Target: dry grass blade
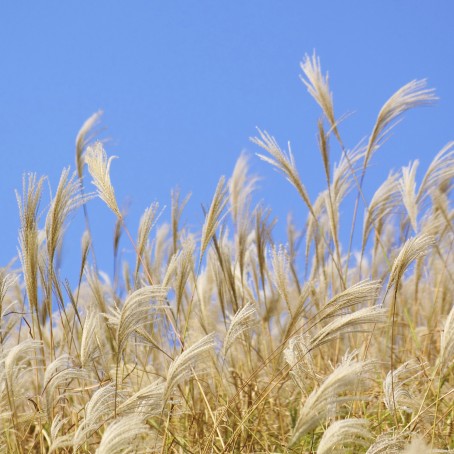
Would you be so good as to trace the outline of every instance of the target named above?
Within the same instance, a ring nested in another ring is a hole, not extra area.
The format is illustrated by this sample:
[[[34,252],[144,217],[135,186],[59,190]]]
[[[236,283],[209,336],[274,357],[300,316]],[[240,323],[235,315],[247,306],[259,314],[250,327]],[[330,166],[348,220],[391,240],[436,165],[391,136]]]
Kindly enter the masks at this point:
[[[222,219],[221,215],[228,201],[227,195],[228,191],[225,180],[225,177],[221,177],[216,188],[209,210],[206,216],[202,231],[200,250],[200,261],[204,254]]]
[[[114,189],[111,183],[110,176],[110,167],[112,160],[116,157],[112,156],[108,159],[105,150],[100,142],[96,142],[94,146],[88,147],[85,156],[85,162],[87,163],[89,172],[93,179],[93,184],[96,186],[98,195],[107,205],[120,220],[122,216],[115,197]]]
[[[257,313],[256,309],[253,303],[249,302],[236,313],[232,319],[226,335],[224,341],[223,347],[223,351],[224,357],[240,335],[250,329],[257,323]]]
[[[349,358],[338,366],[324,381],[323,383],[310,394],[304,403],[294,429],[290,442],[290,446],[294,446],[302,439],[304,435],[314,429],[329,416],[336,413],[336,404],[361,398],[357,396],[341,396],[347,391],[358,391],[367,384],[367,381],[375,367],[374,361],[354,362]]]
[[[367,427],[369,423],[367,419],[357,419],[351,418],[348,419],[336,421],[330,425],[323,435],[317,449],[317,454],[346,453],[351,453],[352,446],[369,447],[372,437],[370,432]]]

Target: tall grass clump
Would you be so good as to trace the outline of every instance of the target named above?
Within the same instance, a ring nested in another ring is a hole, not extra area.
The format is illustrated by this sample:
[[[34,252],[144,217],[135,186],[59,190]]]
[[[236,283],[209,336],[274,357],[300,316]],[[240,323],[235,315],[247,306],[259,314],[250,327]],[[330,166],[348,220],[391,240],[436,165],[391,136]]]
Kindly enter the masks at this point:
[[[274,238],[272,211],[252,202],[258,177],[250,175],[247,156],[241,155],[229,179],[221,176],[198,232],[191,231],[180,222],[188,198],[174,190],[168,224],[156,203],[144,209],[136,239],[127,226],[125,214],[120,210],[109,171],[114,162],[93,130],[102,115],[99,111],[86,121],[76,139],[76,174],[65,169],[46,212],[39,207],[45,180],[33,174],[24,177],[22,192],[17,193],[20,220],[18,260],[0,271],[0,451],[7,453],[259,453],[358,453],[453,452],[454,446],[454,240],[452,196],[454,171],[454,143],[447,144],[434,158],[424,175],[417,174],[418,160],[391,174],[371,195],[364,188],[370,162],[385,143],[389,133],[407,110],[432,103],[436,98],[424,81],[411,81],[386,100],[366,141],[349,149],[342,137],[327,78],[316,55],[302,61],[302,80],[322,112],[316,128],[326,189],[313,198],[298,173],[298,157],[289,146],[284,149],[270,133],[259,129],[252,141],[258,148],[258,156],[281,172],[297,193],[308,218],[303,226],[289,224],[287,238]],[[115,259],[120,237],[124,231],[136,254],[131,263],[114,264],[115,276],[107,280],[97,263],[90,224],[96,220],[88,202],[94,197],[100,197],[115,216]],[[85,215],[81,260],[71,287],[58,262],[70,213],[81,208]],[[354,205],[350,221],[341,214],[345,202]]]

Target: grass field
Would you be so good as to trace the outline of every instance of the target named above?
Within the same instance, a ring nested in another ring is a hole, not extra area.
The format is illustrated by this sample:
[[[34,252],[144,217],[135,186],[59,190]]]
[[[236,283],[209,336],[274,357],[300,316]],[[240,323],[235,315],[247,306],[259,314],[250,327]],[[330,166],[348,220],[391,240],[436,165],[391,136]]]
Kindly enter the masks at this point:
[[[232,453],[409,453],[454,452],[454,284],[452,187],[454,172],[454,143],[447,144],[435,157],[425,173],[417,175],[417,160],[389,176],[371,197],[362,192],[370,162],[404,112],[436,100],[423,81],[413,81],[401,88],[383,106],[366,141],[350,150],[342,141],[327,81],[315,56],[304,59],[302,69],[308,92],[321,107],[318,135],[322,167],[326,177],[326,189],[313,201],[301,180],[291,150],[284,150],[269,133],[259,130],[253,141],[260,157],[280,171],[301,197],[301,205],[308,212],[306,225],[289,224],[287,238],[280,244],[273,239],[273,211],[252,203],[256,180],[249,172],[247,157],[240,156],[230,179],[220,179],[199,232],[188,231],[180,222],[187,199],[174,191],[169,222],[158,220],[160,209],[156,203],[145,209],[137,234],[129,231],[117,202],[109,172],[112,158],[108,158],[102,143],[91,139],[99,113],[87,120],[76,138],[76,173],[64,170],[48,208],[43,214],[39,206],[45,179],[27,175],[18,197],[21,225],[19,236],[19,267],[0,270],[0,451],[12,453]],[[88,200],[100,196],[117,218],[116,236],[125,233],[136,251],[136,262],[124,263],[117,276],[108,278],[97,266],[89,225],[97,220]],[[79,284],[73,289],[56,266],[68,217],[75,209],[84,210],[87,229],[83,232]],[[342,227],[351,234],[342,242],[340,208],[346,197],[354,204],[352,220],[342,217]],[[330,154],[330,144],[342,150],[335,165]],[[87,168],[96,192],[90,190]]]

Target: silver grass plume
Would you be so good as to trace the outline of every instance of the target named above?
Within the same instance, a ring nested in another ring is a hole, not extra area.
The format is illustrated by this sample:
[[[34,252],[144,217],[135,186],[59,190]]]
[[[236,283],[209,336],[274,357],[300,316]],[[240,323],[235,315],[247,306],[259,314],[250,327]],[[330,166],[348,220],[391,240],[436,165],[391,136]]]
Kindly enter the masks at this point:
[[[44,376],[44,387],[43,391],[45,398],[46,411],[50,416],[54,406],[54,402],[63,396],[67,396],[71,391],[69,384],[74,380],[86,381],[89,380],[90,376],[87,370],[75,366],[72,358],[67,354],[63,354],[48,365],[47,365]],[[62,395],[55,395],[58,387],[62,387],[64,390]]]
[[[444,328],[441,335],[440,350],[440,354],[439,359],[441,364],[443,368],[451,366],[454,356],[454,305],[453,305],[448,315],[444,325]]]
[[[83,154],[85,149],[93,137],[92,135],[93,129],[99,122],[103,112],[99,110],[89,117],[84,123],[78,133],[76,137],[76,166],[78,175],[82,180],[83,172]]]
[[[138,274],[140,266],[145,250],[151,230],[157,221],[159,205],[158,203],[152,203],[145,211],[141,217],[138,230],[136,250],[136,260],[134,274],[136,277],[136,281],[138,284]]]
[[[245,216],[247,211],[251,195],[255,188],[259,177],[248,175],[248,158],[243,152],[236,162],[232,175],[228,183],[229,195],[230,199],[231,213],[234,223],[238,225],[241,218]]]
[[[372,155],[383,140],[386,134],[395,124],[396,120],[407,111],[418,106],[430,104],[437,99],[433,89],[426,89],[426,80],[413,80],[394,93],[383,106],[380,111],[367,145],[367,149],[363,166],[365,169]]]
[[[36,174],[28,174],[28,182],[24,174],[23,181],[22,198],[16,190],[16,197],[19,208],[20,219],[21,225],[19,233],[19,241],[20,247],[19,256],[22,266],[27,295],[31,307],[37,310],[38,302],[38,285],[37,281],[38,273],[38,251],[39,247],[38,232],[38,212],[44,178],[42,177],[36,182]]]
[[[26,339],[17,345],[13,346],[6,352],[0,353],[0,384],[3,383],[6,385],[0,392],[0,399],[7,397],[9,402],[13,405],[22,397],[24,392],[28,388],[24,385],[25,375],[32,370],[26,365],[30,362],[30,358],[40,358],[36,351],[43,346],[40,341],[35,341],[30,339]],[[10,409],[14,413],[14,407]]]
[[[111,312],[108,316],[108,323],[116,329],[115,337],[117,348],[117,355],[120,357],[126,345],[128,338],[135,330],[152,321],[149,316],[153,309],[156,310],[163,309],[164,306],[151,305],[152,301],[164,302],[167,294],[167,289],[157,285],[153,286],[149,286],[138,289],[128,296],[121,310],[111,308]]]
[[[436,243],[434,237],[422,234],[414,237],[406,241],[400,252],[395,260],[391,272],[387,288],[387,292],[394,285],[400,281],[405,271],[412,262],[417,259],[424,256],[429,248]]]
[[[322,307],[319,313],[319,320],[322,321],[338,315],[345,315],[347,309],[358,304],[365,306],[374,304],[381,290],[381,281],[377,280],[363,280],[351,286],[342,292],[333,297],[326,305]]]
[[[419,364],[414,359],[406,362],[393,371],[389,371],[383,383],[384,398],[384,402],[387,408],[391,412],[395,412],[397,409],[408,413],[412,413],[419,408],[419,402],[405,385],[410,381],[421,375],[422,372]]]
[[[167,372],[166,384],[164,394],[164,402],[167,402],[176,386],[191,375],[196,368],[197,370],[202,363],[203,365],[202,359],[204,356],[214,349],[214,332],[204,337],[188,348],[187,348],[179,355],[171,363]]]
[[[402,176],[399,182],[402,199],[403,204],[406,209],[409,218],[414,232],[417,232],[418,228],[417,223],[418,209],[416,191],[416,171],[420,162],[417,160],[407,166],[402,168]]]
[[[73,441],[73,446],[76,451],[81,445],[109,419],[113,418],[115,410],[115,401],[118,400],[118,394],[115,384],[109,384],[98,389],[92,396],[85,407],[85,415],[76,431]]]
[[[320,106],[331,127],[337,134],[332,95],[329,88],[329,79],[328,74],[324,77],[321,70],[320,60],[314,52],[311,58],[306,54],[303,62],[299,64],[306,78],[299,77],[306,87],[309,93]]]
[[[367,454],[401,454],[404,447],[405,443],[404,439],[401,434],[382,434],[376,439],[372,445],[370,445],[366,453]]]
[[[222,213],[228,201],[228,196],[227,198],[228,190],[224,176],[222,176],[218,183],[208,212],[205,218],[202,230],[200,253],[200,261],[204,254],[222,219]]]
[[[141,417],[134,415],[129,415],[118,419],[111,423],[107,428],[102,437],[101,442],[95,454],[112,454],[135,453],[145,452],[145,448],[141,449],[138,437],[142,436],[150,432],[150,428],[143,422]]]
[[[69,168],[65,168],[62,172],[55,196],[52,199],[51,204],[46,217],[45,227],[46,233],[47,247],[49,258],[52,262],[56,250],[61,243],[64,229],[64,224],[70,213],[78,208],[91,198],[93,194],[83,194],[81,191],[81,183],[74,172],[70,177]]]
[[[80,355],[81,367],[86,368],[91,367],[94,360],[99,352],[99,343],[97,338],[99,327],[99,314],[93,310],[89,310],[86,316],[83,327],[80,348]]]
[[[315,217],[310,199],[306,189],[302,182],[298,172],[294,158],[289,143],[288,150],[288,154],[284,153],[279,146],[275,138],[269,135],[269,134],[258,129],[259,137],[251,138],[251,141],[268,152],[272,156],[270,157],[260,154],[256,154],[259,158],[268,163],[284,174],[287,179],[297,190],[313,216]]]
[[[371,330],[363,326],[367,324],[376,324],[385,323],[387,319],[387,310],[376,306],[371,307],[367,307],[339,317],[332,321],[311,337],[310,344],[310,351],[317,348],[326,343],[338,338],[341,334],[360,332],[367,332]]]
[[[434,191],[439,190],[443,192],[448,192],[452,187],[452,180],[454,177],[454,142],[449,142],[433,159],[429,166],[421,183],[417,196],[418,203],[420,203],[424,200],[426,196]]]
[[[119,414],[129,414],[142,415],[147,418],[161,414],[164,402],[163,400],[163,396],[165,388],[165,380],[160,379],[140,389],[122,403],[117,409]]]
[[[112,156],[108,159],[105,151],[101,142],[97,142],[92,146],[88,147],[85,154],[85,161],[88,167],[89,172],[93,179],[93,183],[96,187],[98,196],[102,199],[118,218],[122,220],[122,215],[117,203],[113,187],[110,178],[110,169],[111,163],[115,156]]]
[[[385,219],[392,214],[396,207],[401,203],[398,174],[391,172],[388,177],[379,187],[374,194],[365,213],[363,227],[362,249],[364,250],[366,243],[373,228],[375,228],[377,235],[379,236]]]
[[[64,426],[68,421],[68,418],[63,418],[61,413],[58,413],[52,421],[50,429],[50,439],[49,454],[60,449],[66,448],[72,445],[73,433],[68,433],[64,435],[59,435],[59,434]]]
[[[278,247],[274,246],[271,249],[271,262],[274,274],[274,283],[281,297],[286,304],[291,315],[289,289],[289,267],[290,259],[287,250],[281,243]]]
[[[255,307],[253,303],[249,302],[239,310],[237,312],[232,319],[225,337],[223,347],[223,351],[224,357],[240,335],[250,329],[257,323],[257,312]]]
[[[317,448],[317,454],[346,453],[351,452],[352,445],[355,446],[368,447],[372,439],[372,435],[368,429],[368,419],[362,419],[351,418],[333,422],[324,433]]]
[[[365,387],[370,376],[375,367],[375,361],[367,361],[357,362],[352,360],[351,355],[338,365],[334,370],[323,382],[319,387],[313,390],[304,403],[294,429],[289,445],[293,446],[298,443],[305,434],[314,429],[329,416],[330,411],[334,410],[337,404],[348,401],[362,399],[356,395],[344,396],[340,395],[348,391],[358,391]]]

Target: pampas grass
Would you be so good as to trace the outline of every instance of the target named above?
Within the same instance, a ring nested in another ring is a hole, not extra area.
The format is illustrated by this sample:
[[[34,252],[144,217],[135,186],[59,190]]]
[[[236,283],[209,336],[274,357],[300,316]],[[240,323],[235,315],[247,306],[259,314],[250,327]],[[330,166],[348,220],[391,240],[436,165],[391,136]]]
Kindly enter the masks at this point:
[[[241,154],[229,180],[222,176],[211,198],[203,199],[204,214],[197,232],[184,226],[184,210],[190,196],[182,197],[178,189],[172,190],[169,220],[156,202],[145,208],[134,239],[120,210],[109,173],[112,160],[103,144],[95,139],[101,111],[87,119],[76,138],[76,174],[65,168],[48,207],[39,211],[45,180],[33,174],[24,177],[22,193],[17,193],[20,222],[17,268],[11,264],[0,272],[0,452],[10,453],[234,453],[354,453],[450,452],[454,444],[454,314],[453,207],[454,150],[452,141],[438,152],[425,173],[417,173],[418,160],[394,171],[369,195],[362,190],[365,174],[373,157],[407,109],[432,103],[436,98],[424,81],[411,81],[386,101],[366,142],[346,147],[327,78],[316,53],[302,62],[302,81],[324,114],[315,126],[327,188],[317,196],[310,193],[302,180],[291,145],[284,151],[270,133],[259,130],[252,142],[260,148],[259,158],[281,171],[301,197],[301,209],[308,211],[306,224],[298,226],[289,220],[286,238],[275,238],[272,210],[254,202],[258,177],[249,173],[250,158]],[[116,258],[123,232],[131,243],[136,256],[120,265],[115,258],[113,277],[98,268],[90,222],[97,220],[89,199],[98,196],[116,216],[113,239]],[[86,231],[81,233],[81,258],[72,287],[57,265],[70,214],[83,207]],[[352,219],[345,219],[345,204],[356,199]],[[95,193],[84,182],[90,173]],[[344,241],[345,228],[351,232],[348,241]]]

